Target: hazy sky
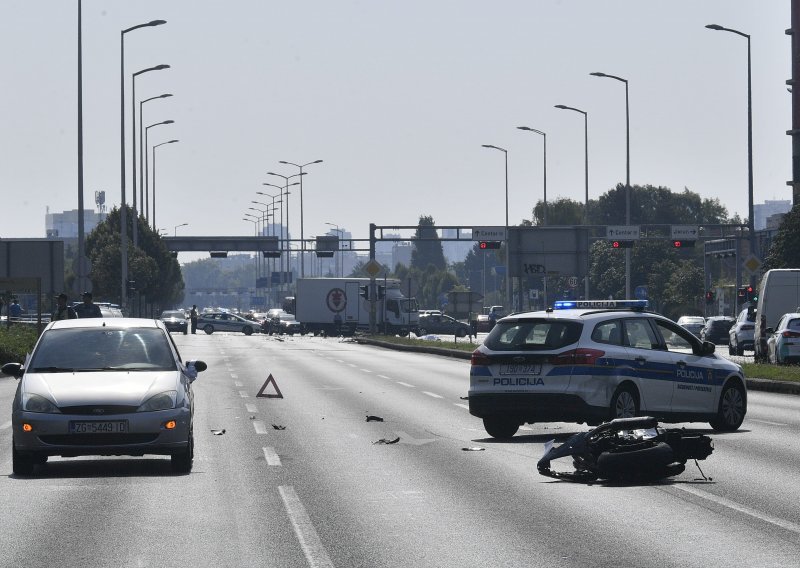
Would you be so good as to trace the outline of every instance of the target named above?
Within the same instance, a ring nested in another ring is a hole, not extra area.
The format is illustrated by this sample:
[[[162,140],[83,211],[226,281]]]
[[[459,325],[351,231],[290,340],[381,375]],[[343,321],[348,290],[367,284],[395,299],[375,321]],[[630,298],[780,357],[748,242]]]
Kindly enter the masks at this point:
[[[261,183],[284,183],[267,171],[291,175],[298,169],[277,163],[325,161],[307,168],[303,186],[305,238],[327,232],[331,222],[365,239],[370,225],[414,225],[423,214],[446,226],[503,225],[505,216],[503,154],[480,146],[491,143],[509,149],[510,223],[528,219],[543,190],[543,139],[515,128],[524,125],[547,132],[547,200],[563,197],[584,201],[584,128],[581,114],[552,108],[559,103],[589,112],[589,197],[595,198],[625,179],[625,91],[622,82],[589,76],[594,70],[620,76],[630,81],[631,183],[661,185],[680,192],[686,187],[706,198],[719,198],[731,214],[747,215],[746,40],[734,34],[704,29],[711,22],[752,35],[755,202],[792,198],[786,180],[791,179],[791,100],[784,81],[790,78],[790,0],[305,0],[277,1],[261,0],[83,0],[85,204],[93,207],[95,191],[105,190],[109,208],[120,203],[120,30],[155,19],[168,20],[166,25],[132,31],[125,38],[127,197],[132,200],[130,141],[130,74],[164,62],[172,69],[142,74],[136,80],[137,100],[173,92],[174,97],[144,104],[144,125],[171,119],[175,124],[150,129],[150,145],[176,138],[181,141],[157,149],[157,223],[172,235],[177,224],[181,235],[253,235],[253,225],[241,219],[258,191],[277,192]],[[0,0],[0,183],[4,203],[0,237],[45,237],[45,209],[55,212],[77,208],[77,0]],[[300,194],[294,187],[288,205],[292,238],[300,238]]]

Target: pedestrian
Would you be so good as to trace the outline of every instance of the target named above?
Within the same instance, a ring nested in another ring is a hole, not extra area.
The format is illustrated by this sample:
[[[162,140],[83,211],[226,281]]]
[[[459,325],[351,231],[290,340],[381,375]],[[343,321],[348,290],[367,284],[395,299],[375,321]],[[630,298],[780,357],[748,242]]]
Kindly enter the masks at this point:
[[[197,306],[193,305],[190,313],[191,333],[196,334],[197,325],[198,321],[198,313]]]
[[[12,302],[8,308],[8,315],[9,319],[13,319],[15,320],[20,318],[22,314],[22,308],[19,303],[16,297],[12,298]]]
[[[56,321],[70,319],[75,319],[78,317],[74,309],[67,304],[68,296],[64,293],[60,293],[57,297],[57,305],[56,310],[51,319],[52,321]]]
[[[103,318],[102,313],[99,307],[93,303],[92,292],[84,292],[82,296],[83,301],[84,302],[75,307],[75,311],[78,317],[82,319],[87,318]]]

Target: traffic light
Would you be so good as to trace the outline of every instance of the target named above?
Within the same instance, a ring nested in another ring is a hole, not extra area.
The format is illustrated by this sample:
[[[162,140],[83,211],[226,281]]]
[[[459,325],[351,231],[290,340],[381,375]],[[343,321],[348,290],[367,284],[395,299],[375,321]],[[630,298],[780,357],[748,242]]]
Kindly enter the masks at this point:
[[[128,292],[132,292],[136,290],[136,284],[134,280],[128,280],[127,283],[127,290]]]
[[[737,289],[737,300],[741,303],[747,301],[747,297],[746,288],[742,287]]]
[[[671,245],[675,248],[695,248],[695,240],[673,240]]]
[[[712,290],[708,290],[705,294],[705,299],[707,304],[713,303],[713,302],[715,298],[715,292]]]
[[[635,241],[631,240],[616,240],[612,241],[611,245],[613,249],[633,248]]]
[[[746,301],[754,303],[758,301],[758,293],[752,285],[745,286],[745,293]]]
[[[369,300],[369,288],[370,288],[369,284],[364,284],[366,285],[360,285],[359,288],[359,295],[366,300]]]
[[[382,285],[378,285],[377,288],[377,296],[376,296],[378,300],[385,298],[386,292],[386,286]]]
[[[281,252],[279,251],[262,251],[263,257],[266,258],[280,258],[281,256]]]
[[[479,247],[481,250],[492,249],[499,249],[501,245],[501,241],[479,241]]]

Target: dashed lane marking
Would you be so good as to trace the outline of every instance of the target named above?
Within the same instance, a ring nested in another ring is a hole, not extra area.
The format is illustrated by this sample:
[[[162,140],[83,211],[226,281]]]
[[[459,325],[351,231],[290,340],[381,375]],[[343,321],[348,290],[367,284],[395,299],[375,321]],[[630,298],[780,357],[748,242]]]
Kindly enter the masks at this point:
[[[378,374],[377,376],[384,379],[391,380],[393,380],[389,377],[381,374]]]
[[[750,422],[755,422],[768,425],[777,426],[787,426],[787,424],[762,420],[748,418],[749,423]]]
[[[258,407],[254,404],[249,403],[245,404],[245,406],[248,412],[253,413],[259,412],[258,411]]]
[[[372,371],[370,370],[361,368],[360,370],[363,372],[368,373],[372,373]]]
[[[469,410],[469,406],[465,404],[458,403],[454,403],[455,406],[468,410]]]
[[[397,380],[397,384],[410,388],[415,388],[415,386],[404,382],[398,381]]]
[[[245,391],[239,391],[240,397],[244,398],[248,398],[249,396],[249,394]]]
[[[252,422],[255,430],[256,434],[267,434],[268,431],[264,422],[256,420]]]
[[[444,398],[444,397],[435,393],[427,391],[421,391],[424,392],[422,393],[434,398],[440,398],[438,399]]]
[[[268,466],[282,466],[280,458],[273,447],[263,447],[263,452]]]
[[[292,486],[279,486],[279,492],[301,547],[309,565],[314,568],[333,568],[333,564],[324,547],[303,505]]]
[[[245,385],[240,381],[235,381],[235,383],[234,383],[236,387],[242,387]]]
[[[8,421],[0,425],[0,430],[4,430],[9,428],[11,425],[12,424],[11,421]]]
[[[232,373],[231,374],[231,378],[236,379],[238,379],[238,374]]]

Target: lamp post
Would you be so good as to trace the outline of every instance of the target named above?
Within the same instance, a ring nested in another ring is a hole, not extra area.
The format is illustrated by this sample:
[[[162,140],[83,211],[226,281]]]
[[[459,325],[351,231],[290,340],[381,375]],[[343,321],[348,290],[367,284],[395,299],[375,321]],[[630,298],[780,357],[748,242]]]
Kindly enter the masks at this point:
[[[173,124],[174,120],[166,120],[161,122],[155,123],[144,128],[145,154],[145,203],[146,201],[145,209],[147,210],[150,208],[149,203],[149,181],[148,156],[149,150],[148,139],[149,129],[160,125]],[[153,200],[153,228],[155,229],[156,226],[155,221],[155,197]],[[148,218],[146,214],[146,221]]]
[[[548,225],[547,214],[547,179],[546,170],[547,172],[546,163],[546,133],[537,129],[524,126],[521,126],[517,128],[524,131],[529,131],[543,136],[543,148],[544,152],[543,163],[543,203],[544,205],[543,222],[544,227]]]
[[[752,93],[751,70],[751,37],[750,35],[734,29],[728,28],[714,24],[704,26],[708,29],[719,31],[726,31],[744,37],[747,41],[747,111],[748,175],[748,224],[750,248],[750,253],[758,256],[758,251],[756,250],[757,242],[755,237],[754,220],[754,190],[753,167],[752,128]],[[755,283],[751,276],[751,284]]]
[[[120,66],[121,88],[120,94],[121,104],[121,125],[120,129],[121,137],[121,161],[120,165],[121,177],[120,230],[121,242],[120,246],[121,258],[121,307],[126,308],[127,298],[128,260],[127,230],[125,155],[125,97],[124,42],[126,34],[140,28],[158,26],[166,23],[166,20],[152,20],[152,21],[121,30],[120,41]]]
[[[498,150],[504,153],[505,161],[505,236],[506,248],[505,252],[506,260],[505,264],[506,272],[505,278],[506,284],[506,309],[510,312],[512,309],[512,304],[510,274],[510,260],[509,225],[509,212],[508,189],[508,153],[506,149],[493,145],[487,145],[485,144],[481,147]]]
[[[159,147],[168,144],[179,142],[180,141],[175,139],[168,141],[153,146],[153,165],[152,169],[153,189],[153,226],[155,229],[156,223],[156,218],[155,214],[156,208],[156,154],[155,150]]]
[[[171,67],[165,64],[161,64],[156,66],[144,69],[133,73],[131,78],[132,90],[131,106],[132,114],[132,140],[131,147],[133,183],[132,187],[133,201],[133,212],[134,216],[133,223],[133,242],[134,246],[138,246],[138,218],[137,195],[136,190],[137,186],[136,165],[136,103],[135,86],[137,76],[152,71],[163,70]],[[141,126],[139,131],[141,139]],[[141,151],[140,153],[140,162],[141,160]]]
[[[174,235],[176,238],[177,234],[177,228],[178,228],[190,225],[188,224],[190,223],[181,223],[183,224],[176,225],[174,228]]]
[[[263,192],[257,191],[256,194],[271,198],[271,213],[273,221],[272,224],[273,229],[272,232],[272,236],[277,236],[277,226],[275,222],[275,210],[279,208],[275,205],[276,201],[282,204],[282,197],[283,187],[268,183],[263,183],[262,185],[274,187],[279,189],[279,193],[275,195],[271,195]],[[272,259],[271,272],[274,270],[276,260]],[[283,258],[281,254],[280,266],[282,271]],[[272,284],[272,274],[270,274],[270,287]],[[282,207],[281,209],[281,223],[282,225]],[[282,243],[282,237],[278,237],[280,238]]]
[[[304,173],[303,168],[309,165],[321,163],[324,161],[320,159],[310,162],[301,165],[286,161],[279,161],[280,164],[292,165],[299,168],[300,182],[300,227],[301,249],[301,277],[304,277],[305,252],[304,239],[303,208],[303,187],[302,182]]]
[[[584,213],[584,225],[589,225],[588,214],[589,190],[588,163],[588,113],[580,109],[564,105],[555,105],[555,108],[573,111],[582,114],[584,118],[584,126],[585,142],[584,146],[585,154],[585,190]],[[586,265],[585,288],[585,293],[584,298],[588,300],[589,296],[589,233],[587,227],[587,256]]]
[[[629,226],[631,222],[630,213],[631,187],[630,184],[630,132],[629,109],[629,96],[628,81],[620,77],[599,72],[593,72],[589,75],[604,78],[610,78],[624,83],[625,87],[626,128],[626,192],[625,197],[626,211],[625,224]],[[625,248],[625,295],[626,299],[631,299],[631,277],[630,272],[631,248]]]
[[[339,234],[339,238],[340,242],[339,247],[339,258],[342,268],[339,274],[341,278],[343,275],[343,258],[341,246],[341,242],[343,237],[343,232],[336,223],[325,222],[325,224],[335,228],[334,230]],[[334,267],[334,274],[337,267],[335,262]]]
[[[289,242],[290,240],[289,225],[289,202],[288,197],[289,193],[288,189],[289,185],[289,179],[296,177],[302,177],[306,173],[301,173],[288,176],[272,172],[267,172],[267,175],[272,175],[284,179],[285,183],[285,190],[286,199],[285,203],[286,209],[286,237]],[[291,273],[291,250],[290,243],[287,242],[287,271]],[[285,275],[283,278],[285,285]],[[294,185],[299,185],[299,183],[295,183]]]
[[[144,191],[145,183],[144,179],[145,175],[144,170],[144,163],[146,156],[144,149],[144,136],[142,136],[143,128],[143,107],[144,103],[154,100],[172,97],[173,95],[169,93],[164,94],[142,100],[139,104],[139,141],[140,145],[139,152],[139,168],[140,172],[139,181],[139,203],[140,207],[144,207],[145,203],[145,196]],[[146,207],[144,211],[146,220],[148,219],[148,212]]]

